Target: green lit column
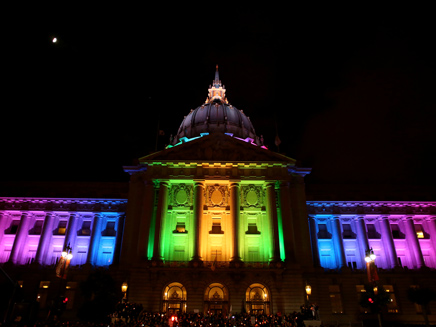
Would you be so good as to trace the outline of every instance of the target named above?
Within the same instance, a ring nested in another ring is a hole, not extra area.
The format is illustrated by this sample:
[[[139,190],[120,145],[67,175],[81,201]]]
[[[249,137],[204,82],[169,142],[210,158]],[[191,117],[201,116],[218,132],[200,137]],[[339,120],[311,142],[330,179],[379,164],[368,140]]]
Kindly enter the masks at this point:
[[[196,180],[194,183],[194,205],[193,220],[194,224],[193,233],[193,256],[191,262],[197,263],[203,260],[200,254],[201,244],[201,225],[203,213],[204,191],[204,181]]]
[[[270,234],[272,238],[271,246],[270,261],[275,262],[280,261],[280,252],[279,239],[278,224],[277,209],[275,191],[275,182],[266,182],[266,201],[267,205],[266,207],[267,213],[267,217],[270,223]]]
[[[155,228],[155,234],[152,261],[162,261],[163,257],[161,251],[161,240],[163,231],[162,228],[163,224],[163,220],[167,211],[167,205],[168,185],[168,181],[161,181],[159,187],[158,203],[156,215]]]
[[[295,242],[295,238],[294,233],[295,229],[293,225],[293,217],[290,198],[290,189],[289,182],[285,181],[280,183],[280,188],[278,191],[280,202],[281,222],[281,226],[279,225],[279,235],[282,239],[279,244],[283,244],[284,250],[284,254],[281,255],[281,258],[287,262],[295,262],[295,252],[297,248]]]
[[[233,245],[232,249],[231,262],[235,263],[236,262],[241,262],[241,258],[239,255],[239,232],[240,210],[240,188],[239,181],[231,181],[230,186],[230,212],[233,234]]]

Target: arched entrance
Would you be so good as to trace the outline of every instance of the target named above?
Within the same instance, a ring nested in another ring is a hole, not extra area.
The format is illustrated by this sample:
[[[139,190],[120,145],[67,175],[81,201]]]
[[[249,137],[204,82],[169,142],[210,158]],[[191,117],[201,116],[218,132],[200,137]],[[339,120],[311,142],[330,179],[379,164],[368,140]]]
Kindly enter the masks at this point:
[[[263,284],[256,283],[249,286],[246,292],[246,309],[248,313],[255,314],[270,314],[270,295],[267,289]]]
[[[163,295],[163,312],[167,312],[167,313],[171,314],[179,312],[184,313],[186,312],[186,305],[187,295],[185,287],[180,283],[175,282],[170,284],[169,284],[164,288]]]
[[[212,283],[207,287],[205,291],[204,304],[204,313],[212,315],[217,314],[228,314],[229,310],[229,299],[228,292],[227,288],[223,285],[219,283]]]

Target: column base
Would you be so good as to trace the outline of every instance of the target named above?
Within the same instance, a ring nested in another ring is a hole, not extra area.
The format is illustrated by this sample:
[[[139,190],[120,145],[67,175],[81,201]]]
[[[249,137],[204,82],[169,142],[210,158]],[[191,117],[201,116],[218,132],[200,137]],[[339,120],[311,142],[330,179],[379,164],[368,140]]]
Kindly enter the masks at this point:
[[[242,261],[240,257],[235,257],[230,259],[232,260],[229,263],[229,267],[234,268],[239,268],[244,266],[244,262]]]
[[[194,268],[203,267],[203,262],[201,258],[202,257],[196,256],[192,258],[190,262],[189,260],[189,266]]]

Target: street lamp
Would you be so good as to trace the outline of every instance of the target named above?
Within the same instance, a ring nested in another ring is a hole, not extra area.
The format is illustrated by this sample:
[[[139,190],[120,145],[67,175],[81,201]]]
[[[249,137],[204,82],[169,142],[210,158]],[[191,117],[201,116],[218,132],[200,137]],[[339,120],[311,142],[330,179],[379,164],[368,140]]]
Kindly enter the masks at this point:
[[[365,258],[367,269],[368,280],[369,282],[374,284],[375,286],[375,282],[379,279],[378,276],[377,269],[375,264],[375,260],[376,256],[372,248],[372,247],[365,251]]]
[[[365,261],[368,263],[373,262],[375,260],[376,256],[372,248],[371,248],[365,251]]]
[[[307,301],[309,301],[309,295],[311,295],[311,292],[312,290],[310,285],[306,284],[305,290],[307,295]]]
[[[127,293],[128,286],[127,282],[123,282],[125,283],[122,283],[121,288],[121,290],[124,295],[122,301],[125,302],[126,302],[127,298],[126,292]]]

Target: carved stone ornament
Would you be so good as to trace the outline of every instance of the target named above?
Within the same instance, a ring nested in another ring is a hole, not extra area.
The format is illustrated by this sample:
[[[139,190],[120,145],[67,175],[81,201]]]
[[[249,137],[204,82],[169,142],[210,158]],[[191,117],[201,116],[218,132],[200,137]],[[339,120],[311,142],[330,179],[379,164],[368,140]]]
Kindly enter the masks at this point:
[[[210,185],[207,189],[207,196],[209,206],[222,207],[227,205],[227,199],[226,195],[227,191],[227,186],[214,185]]]
[[[178,184],[173,186],[171,191],[172,193],[172,204],[175,206],[187,206],[191,204],[192,187],[188,186],[184,184]]]
[[[246,186],[242,186],[242,194],[243,195],[242,202],[244,207],[258,207],[262,205],[263,203],[263,191],[261,187],[257,187],[254,185],[250,185]]]

